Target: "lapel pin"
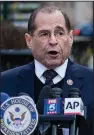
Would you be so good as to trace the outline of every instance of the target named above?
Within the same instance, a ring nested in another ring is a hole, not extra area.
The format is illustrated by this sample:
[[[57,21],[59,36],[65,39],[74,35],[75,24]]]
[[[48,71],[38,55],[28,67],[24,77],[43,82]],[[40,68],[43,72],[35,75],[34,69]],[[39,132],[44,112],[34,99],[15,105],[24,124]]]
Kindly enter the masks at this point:
[[[68,79],[67,82],[68,85],[73,85],[73,81],[70,79]]]

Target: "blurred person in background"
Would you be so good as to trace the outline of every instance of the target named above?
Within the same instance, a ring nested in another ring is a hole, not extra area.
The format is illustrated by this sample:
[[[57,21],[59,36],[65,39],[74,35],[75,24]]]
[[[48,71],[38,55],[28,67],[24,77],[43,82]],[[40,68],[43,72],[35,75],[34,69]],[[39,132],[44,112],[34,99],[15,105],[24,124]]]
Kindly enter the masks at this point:
[[[37,104],[38,96],[41,90],[46,84],[45,85],[46,79],[45,72],[49,70],[50,74],[55,74],[54,78],[52,78],[51,83],[51,87],[58,87],[62,89],[64,94],[64,98],[68,97],[69,89],[72,88],[76,88],[80,89],[81,96],[83,100],[85,106],[87,106],[87,127],[81,123],[80,128],[79,135],[92,135],[93,133],[93,119],[92,115],[93,101],[93,79],[92,70],[84,66],[77,64],[76,64],[70,60],[71,51],[73,42],[73,30],[71,30],[71,25],[68,16],[63,12],[61,10],[54,6],[45,6],[35,10],[30,16],[28,23],[28,33],[25,34],[25,38],[28,48],[30,48],[32,52],[33,58],[34,56],[34,61],[26,65],[11,69],[1,73],[1,81],[2,79],[1,91],[7,93],[11,96],[16,96],[22,91],[29,94],[34,100]],[[58,133],[58,135],[62,135],[63,134],[61,130],[59,128]],[[51,134],[51,130],[49,128],[48,134]]]

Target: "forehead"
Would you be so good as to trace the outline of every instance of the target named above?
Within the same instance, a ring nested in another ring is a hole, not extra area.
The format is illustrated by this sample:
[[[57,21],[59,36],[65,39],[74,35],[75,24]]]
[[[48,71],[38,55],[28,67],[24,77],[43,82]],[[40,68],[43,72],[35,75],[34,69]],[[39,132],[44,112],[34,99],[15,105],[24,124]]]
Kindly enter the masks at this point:
[[[45,13],[39,12],[36,17],[35,21],[36,29],[39,30],[44,29],[48,29],[57,28],[55,27],[59,26],[66,30],[65,21],[63,14],[59,11],[55,11],[51,13],[46,13],[48,12]]]

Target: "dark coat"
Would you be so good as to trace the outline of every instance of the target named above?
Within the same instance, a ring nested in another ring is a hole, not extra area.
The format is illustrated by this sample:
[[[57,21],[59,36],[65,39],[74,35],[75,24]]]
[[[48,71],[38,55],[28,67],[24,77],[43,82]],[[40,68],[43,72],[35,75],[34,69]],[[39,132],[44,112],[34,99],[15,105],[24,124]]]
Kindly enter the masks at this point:
[[[90,126],[90,127],[94,126],[92,124],[93,116],[92,112],[93,104],[93,74],[92,70],[88,68],[81,65],[75,64],[69,59],[68,64],[67,70],[66,73],[64,80],[64,84],[62,86],[63,91],[64,95],[64,97],[66,97],[68,96],[68,92],[70,88],[76,88],[80,89],[81,95],[82,98],[85,106],[87,106],[87,119]],[[34,75],[35,71],[34,62],[31,63],[23,66],[22,66],[12,69],[5,71],[1,73],[1,91],[7,93],[11,96],[16,96],[21,92],[23,92],[28,93],[34,100]],[[73,81],[73,85],[68,85],[67,80],[70,79]],[[90,133],[89,135],[92,135],[93,133],[92,134]],[[84,133],[83,135],[85,135]]]

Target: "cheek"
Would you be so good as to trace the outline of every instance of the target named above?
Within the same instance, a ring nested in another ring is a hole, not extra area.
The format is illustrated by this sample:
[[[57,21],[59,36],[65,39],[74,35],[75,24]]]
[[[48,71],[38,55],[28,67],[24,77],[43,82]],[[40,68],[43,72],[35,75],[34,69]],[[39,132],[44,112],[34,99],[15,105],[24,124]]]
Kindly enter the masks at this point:
[[[46,44],[45,42],[38,40],[36,40],[32,42],[32,50],[31,48],[33,55],[37,54],[35,55],[41,55],[45,52]]]
[[[67,38],[63,40],[61,44],[61,49],[63,53],[64,54],[69,53],[71,50],[71,45],[69,39],[67,39]]]
[[[47,43],[46,41],[43,41],[39,39],[35,39],[32,43],[33,47],[37,48],[35,49],[40,49],[45,47]]]

